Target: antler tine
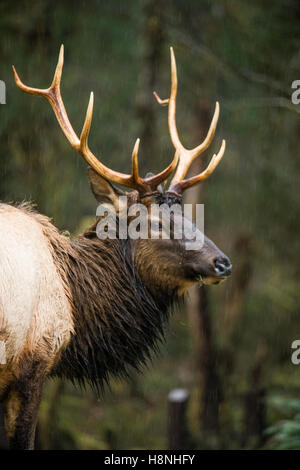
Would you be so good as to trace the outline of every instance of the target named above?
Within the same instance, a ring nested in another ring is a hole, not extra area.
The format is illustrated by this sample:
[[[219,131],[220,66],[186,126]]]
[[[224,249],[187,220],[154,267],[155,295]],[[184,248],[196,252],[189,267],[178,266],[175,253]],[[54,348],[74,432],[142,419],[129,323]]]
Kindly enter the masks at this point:
[[[132,180],[133,184],[135,184],[137,188],[140,188],[140,191],[145,192],[147,193],[151,187],[146,183],[146,179],[140,177],[139,175],[138,154],[139,150],[140,140],[141,139],[137,138],[132,153]]]
[[[135,181],[138,182],[140,178],[139,175],[138,158],[138,154],[140,142],[140,139],[138,138],[135,143],[132,154],[132,176]]]
[[[62,44],[60,48],[59,56],[58,61],[54,75],[52,83],[50,87],[50,89],[54,89],[58,88],[60,91],[60,86],[63,68],[64,62],[64,45]]]
[[[61,97],[60,88],[60,84],[64,60],[64,46],[61,45],[58,61],[53,80],[49,88],[45,89],[39,89],[26,86],[21,80],[16,71],[13,65],[13,69],[16,85],[23,91],[30,94],[42,96],[48,100],[54,112],[62,130],[71,145],[77,150],[79,150],[80,142],[69,120]]]
[[[45,89],[40,89],[29,87],[22,82],[13,65],[13,70],[16,84],[24,92],[45,97],[49,101],[61,128],[66,137],[72,146],[97,173],[109,180],[115,183],[144,192],[151,190],[169,176],[176,166],[179,158],[176,156],[167,168],[157,175],[146,179],[141,178],[138,173],[138,158],[139,138],[136,142],[132,155],[132,174],[124,174],[111,169],[102,164],[89,148],[88,143],[88,138],[91,126],[92,120],[94,98],[93,91],[91,94],[81,135],[79,139],[70,122],[61,96],[60,86],[64,60],[64,46],[62,44],[53,80],[49,88]]]
[[[163,100],[154,91],[154,95],[158,103],[163,106],[168,105],[168,123],[171,140],[174,146],[176,151],[179,155],[179,164],[170,185],[170,190],[174,190],[176,186],[178,193],[196,183],[206,178],[202,175],[200,179],[193,177],[191,184],[182,184],[185,176],[193,160],[207,149],[211,143],[215,134],[217,124],[220,110],[218,101],[216,103],[215,112],[206,136],[202,143],[193,149],[188,149],[183,146],[178,135],[176,120],[176,101],[178,84],[176,62],[173,47],[170,48],[171,62],[171,84],[170,97]],[[211,163],[215,161],[213,156]],[[223,148],[223,142],[222,144],[220,153]],[[209,166],[210,170],[213,166]]]
[[[104,177],[109,180],[122,185],[133,188],[137,188],[137,186],[133,183],[137,183],[138,179],[137,181],[132,175],[123,174],[116,171],[110,169],[100,162],[94,155],[90,150],[88,144],[88,138],[90,131],[92,120],[94,100],[94,96],[93,92],[91,92],[88,106],[85,119],[80,138],[78,150],[80,154],[85,160],[96,172]],[[145,189],[141,182],[138,184]]]
[[[224,154],[226,146],[225,140],[223,139],[220,149],[218,153],[213,155],[206,169],[200,173],[200,174],[178,182],[176,182],[170,185],[170,191],[177,193],[181,193],[182,191],[191,187],[198,183],[203,181],[211,175],[220,162]]]
[[[177,73],[176,62],[174,52],[172,47],[170,48],[171,62],[171,84],[170,97],[166,99],[162,100],[155,91],[153,93],[157,101],[160,105],[164,106],[168,104],[168,121],[169,129],[171,140],[174,146],[177,151],[184,151],[185,149],[182,144],[179,138],[177,130],[176,121],[176,109],[177,87]]]

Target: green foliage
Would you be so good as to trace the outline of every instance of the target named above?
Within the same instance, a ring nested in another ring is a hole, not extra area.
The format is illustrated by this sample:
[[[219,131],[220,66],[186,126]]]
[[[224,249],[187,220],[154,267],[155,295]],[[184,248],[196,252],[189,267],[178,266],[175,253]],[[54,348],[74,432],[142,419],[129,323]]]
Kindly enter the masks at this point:
[[[271,437],[270,445],[277,450],[300,450],[300,400],[278,396],[271,401],[271,405],[277,408],[286,418],[271,426],[266,430],[266,434]]]

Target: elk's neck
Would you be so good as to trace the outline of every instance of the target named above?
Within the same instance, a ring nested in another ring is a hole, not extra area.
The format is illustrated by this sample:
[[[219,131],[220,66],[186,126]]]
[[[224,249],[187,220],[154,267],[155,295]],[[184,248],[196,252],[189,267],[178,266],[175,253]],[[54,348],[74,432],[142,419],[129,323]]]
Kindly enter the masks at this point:
[[[169,307],[174,301],[173,294],[158,289],[155,293],[144,285],[137,274],[133,264],[130,242],[121,240],[110,240],[100,241],[92,232],[69,242],[67,248],[54,247],[57,265],[62,267],[62,275],[69,290],[69,295],[74,317],[75,333],[66,349],[63,353],[54,373],[82,383],[87,381],[98,388],[102,388],[103,384],[108,381],[110,375],[126,376],[131,368],[139,369],[147,360],[163,336],[163,327],[167,319]]]

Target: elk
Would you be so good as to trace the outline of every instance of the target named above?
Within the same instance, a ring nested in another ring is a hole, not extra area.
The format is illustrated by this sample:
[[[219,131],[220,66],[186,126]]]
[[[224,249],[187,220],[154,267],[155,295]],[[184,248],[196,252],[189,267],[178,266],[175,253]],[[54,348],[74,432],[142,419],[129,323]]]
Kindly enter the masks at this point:
[[[6,361],[0,367],[0,399],[5,405],[5,425],[11,449],[32,449],[43,385],[47,377],[55,376],[69,379],[75,383],[90,384],[100,391],[112,375],[126,377],[132,367],[139,370],[159,344],[171,308],[193,283],[213,284],[221,281],[231,274],[231,261],[206,236],[200,250],[186,250],[184,238],[128,239],[99,239],[96,232],[97,221],[80,236],[73,239],[58,231],[49,218],[36,212],[30,204],[24,203],[17,205],[0,203],[0,340],[5,346]],[[118,202],[121,195],[126,195],[129,205],[140,202],[148,211],[152,203],[182,204],[183,191],[204,180],[213,172],[223,156],[225,149],[224,140],[218,153],[213,156],[207,168],[199,175],[185,178],[192,161],[208,148],[214,136],[219,115],[218,103],[207,135],[203,142],[192,150],[185,149],[179,138],[176,125],[177,72],[174,53],[171,47],[171,89],[169,99],[162,100],[154,93],[159,104],[168,106],[168,127],[175,153],[170,165],[158,174],[149,174],[144,178],[139,175],[138,160],[139,138],[132,151],[132,174],[123,174],[108,168],[93,154],[88,145],[93,109],[93,93],[91,93],[84,124],[79,138],[71,125],[61,96],[60,87],[63,64],[63,47],[62,45],[52,85],[47,89],[32,88],[24,84],[13,67],[16,84],[24,92],[45,97],[52,107],[62,131],[71,145],[88,164],[88,175],[92,191],[97,201],[115,208],[119,223],[124,215]],[[169,188],[161,185],[174,172]],[[118,189],[114,184],[122,186],[127,190]]]

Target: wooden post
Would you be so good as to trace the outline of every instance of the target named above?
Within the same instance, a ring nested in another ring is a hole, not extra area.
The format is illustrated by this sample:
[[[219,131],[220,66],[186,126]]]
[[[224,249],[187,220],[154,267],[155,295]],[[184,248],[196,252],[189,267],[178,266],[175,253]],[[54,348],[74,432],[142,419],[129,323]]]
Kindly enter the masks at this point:
[[[168,396],[168,430],[169,450],[175,450],[184,449],[186,448],[187,440],[186,413],[187,405],[189,397],[189,392],[185,389],[173,389]]]

